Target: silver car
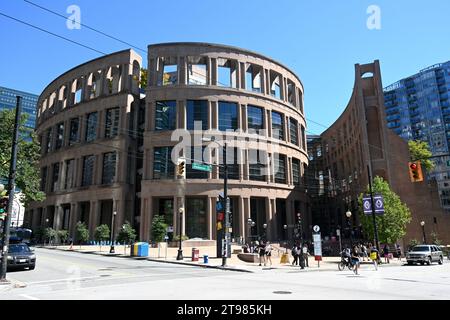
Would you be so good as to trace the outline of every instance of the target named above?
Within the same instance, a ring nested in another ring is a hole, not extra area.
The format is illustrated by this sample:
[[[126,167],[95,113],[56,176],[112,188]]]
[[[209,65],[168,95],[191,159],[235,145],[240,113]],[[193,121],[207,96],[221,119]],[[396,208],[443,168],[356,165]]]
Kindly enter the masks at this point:
[[[410,266],[415,263],[421,263],[422,266],[426,262],[429,266],[433,262],[437,262],[442,265],[443,261],[443,253],[440,248],[435,245],[415,245],[406,255],[407,262]]]

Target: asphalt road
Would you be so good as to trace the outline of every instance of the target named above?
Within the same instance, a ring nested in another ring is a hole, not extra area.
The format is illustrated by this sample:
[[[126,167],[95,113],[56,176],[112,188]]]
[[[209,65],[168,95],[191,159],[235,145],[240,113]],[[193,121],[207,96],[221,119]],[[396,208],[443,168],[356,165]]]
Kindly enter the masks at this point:
[[[146,261],[43,249],[36,249],[37,261],[36,269],[32,271],[20,271],[7,273],[9,278],[24,285],[19,288],[8,288],[0,285],[0,299],[28,299],[32,300],[49,299],[156,299],[167,300],[260,299],[397,299],[450,299],[450,263],[447,259],[443,265],[433,264],[429,266],[382,266],[376,272],[371,265],[363,265],[359,276],[349,271],[301,271],[282,269],[262,269],[255,273],[244,273]]]

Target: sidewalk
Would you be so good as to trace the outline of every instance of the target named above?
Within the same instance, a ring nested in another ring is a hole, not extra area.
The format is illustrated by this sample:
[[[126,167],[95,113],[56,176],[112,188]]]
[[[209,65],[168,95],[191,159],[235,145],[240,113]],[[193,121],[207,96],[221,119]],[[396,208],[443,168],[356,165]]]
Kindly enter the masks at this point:
[[[275,269],[289,271],[295,270],[304,272],[317,271],[337,271],[340,257],[322,257],[322,261],[318,262],[314,260],[314,256],[309,256],[309,266],[302,270],[299,266],[292,265],[293,258],[288,251],[289,263],[285,264],[280,263],[281,257],[283,251],[274,250],[272,257],[272,266],[266,265],[259,266],[259,263],[251,263],[245,262],[239,259],[236,254],[232,254],[227,260],[227,265],[222,268],[222,258],[216,258],[216,247],[209,246],[207,247],[198,247],[199,253],[198,261],[192,261],[191,254],[192,247],[187,247],[183,249],[183,260],[176,260],[178,248],[161,248],[149,248],[149,253],[147,257],[130,257],[130,246],[116,245],[114,254],[109,253],[110,246],[84,246],[74,245],[71,250],[66,246],[40,246],[40,248],[53,249],[65,251],[72,251],[86,254],[90,254],[128,258],[139,260],[145,260],[164,263],[178,264],[234,271],[245,272],[258,272]],[[383,264],[379,267],[392,266],[399,266],[406,262],[395,259],[389,264]],[[372,265],[372,261],[361,261],[361,265]],[[208,255],[208,263],[204,263],[203,255]],[[232,246],[232,251],[241,248],[240,246]]]

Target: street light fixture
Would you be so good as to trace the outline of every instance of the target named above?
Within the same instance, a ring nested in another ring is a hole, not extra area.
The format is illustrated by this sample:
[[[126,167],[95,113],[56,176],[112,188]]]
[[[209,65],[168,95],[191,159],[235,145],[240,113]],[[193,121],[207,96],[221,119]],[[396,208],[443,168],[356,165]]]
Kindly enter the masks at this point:
[[[179,215],[179,231],[180,229],[179,238],[179,247],[177,256],[177,260],[183,260],[182,243],[182,216],[184,212],[184,208],[182,207],[180,207],[178,211]]]
[[[420,224],[422,226],[423,238],[423,243],[425,244],[427,243],[426,238],[425,229],[424,225],[425,227],[425,222],[423,221],[421,221]]]
[[[251,243],[251,232],[252,222],[253,222],[251,218],[249,218],[247,219],[248,233],[248,242],[250,246]]]
[[[349,210],[347,210],[346,215],[346,217],[349,219],[347,220],[350,233],[350,244],[352,247],[352,230],[351,219],[350,219],[352,215],[351,211]]]
[[[289,227],[285,224],[284,223],[283,228],[285,232],[285,245],[286,253],[288,253],[288,249],[287,238],[287,227]]]
[[[266,241],[267,239],[267,232],[266,234],[267,226],[268,226],[265,222],[263,225],[263,233],[262,240]]]
[[[118,214],[116,213],[118,212],[114,211],[112,216],[112,220],[111,229],[112,229],[111,236],[111,241],[110,253],[115,253],[114,242],[114,238],[115,222],[115,216]]]

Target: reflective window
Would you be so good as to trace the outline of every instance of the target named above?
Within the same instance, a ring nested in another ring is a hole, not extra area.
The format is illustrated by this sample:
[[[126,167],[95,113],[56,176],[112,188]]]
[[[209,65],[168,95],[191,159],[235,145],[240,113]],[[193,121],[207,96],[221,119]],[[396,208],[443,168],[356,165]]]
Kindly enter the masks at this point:
[[[41,168],[41,183],[40,190],[44,192],[46,191],[47,175],[48,167],[45,167]]]
[[[174,178],[174,172],[175,168],[174,164],[171,159],[171,154],[173,147],[155,147],[154,150],[153,174],[153,179],[170,179]]]
[[[176,130],[176,103],[175,99],[170,101],[156,101],[155,120],[155,130]]]
[[[219,130],[223,131],[230,130],[236,130],[237,128],[237,116],[238,112],[236,103],[226,102],[221,102],[223,101],[219,102]]]
[[[187,118],[187,130],[194,130],[194,122],[201,122],[201,130],[208,130],[208,101],[204,100],[187,100],[186,108]]]
[[[82,186],[88,186],[92,184],[93,182],[93,171],[94,167],[95,157],[94,155],[91,155],[83,157],[83,162],[82,181]]]
[[[273,157],[274,166],[275,178],[275,182],[278,183],[286,183],[286,157],[285,155],[275,154]]]
[[[59,179],[59,163],[54,163],[52,166],[52,179],[51,188],[51,192],[58,191],[59,189],[58,185]]]
[[[56,140],[55,150],[60,148],[63,146],[64,138],[64,123],[62,122],[57,125],[57,130],[56,135],[57,133]]]
[[[79,141],[79,118],[74,118],[70,120],[70,124],[69,141],[69,145],[73,145],[75,143]]]
[[[300,160],[298,159],[293,158],[292,161],[292,168],[293,184],[295,185],[299,185],[301,184],[300,167]]]
[[[88,142],[92,141],[96,139],[97,119],[97,112],[93,112],[93,113],[88,114],[86,120],[86,136],[85,140]]]
[[[74,187],[75,187],[75,159],[65,160],[65,174],[64,189],[70,189]]]
[[[264,124],[263,109],[259,107],[249,105],[247,108],[248,120],[248,129],[252,129],[257,130],[258,134],[260,129],[261,131],[264,127]]]
[[[272,111],[272,137],[280,140],[284,140],[284,123],[282,114],[274,111]]]
[[[240,178],[240,163],[242,162],[241,157],[237,156],[239,155],[237,154],[241,152],[241,150],[237,148],[232,148],[228,147],[226,151],[226,161],[228,169],[228,179],[234,179],[239,180]],[[223,156],[223,152],[219,149],[218,148],[220,163],[222,164],[226,163]],[[224,179],[224,172],[222,168],[220,171],[220,179]]]
[[[289,121],[290,141],[291,143],[297,145],[299,144],[298,137],[298,123],[295,119],[291,118],[290,117]]]
[[[190,238],[207,238],[207,230],[206,199],[204,198],[192,198],[188,197],[186,200],[186,235]]]
[[[108,153],[104,153],[103,156],[102,180],[102,184],[112,184],[114,181],[116,169],[116,152],[110,152]]]
[[[116,108],[108,109],[106,113],[105,132],[105,137],[108,138],[114,137],[118,135],[119,126],[120,114],[120,108],[118,107]]]
[[[208,159],[204,159],[203,156],[204,150],[205,152],[205,147],[193,147],[193,145],[190,149],[190,157],[191,161],[187,161],[191,163],[187,165],[186,169],[186,178],[191,179],[207,179],[208,177],[208,172],[194,169],[192,169],[192,165],[193,163],[197,163],[201,164],[204,162],[209,163]]]
[[[46,133],[46,144],[45,153],[46,153],[50,152],[52,143],[52,130],[53,129],[49,128]]]
[[[250,180],[261,181],[265,181],[266,179],[265,171],[266,167],[267,159],[267,155],[266,151],[253,149],[250,149],[248,153],[249,171],[249,178]]]

